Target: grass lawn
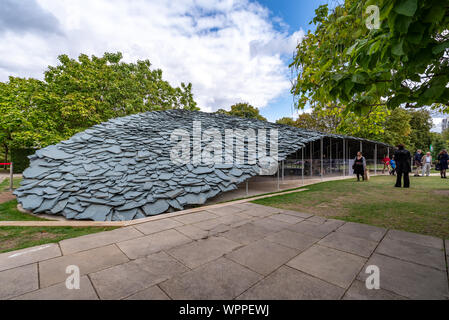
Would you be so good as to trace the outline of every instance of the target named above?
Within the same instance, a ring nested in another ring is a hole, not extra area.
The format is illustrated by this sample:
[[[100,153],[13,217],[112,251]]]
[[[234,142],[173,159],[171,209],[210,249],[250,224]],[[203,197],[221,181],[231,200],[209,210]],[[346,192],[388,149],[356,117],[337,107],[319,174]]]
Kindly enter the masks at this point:
[[[65,239],[71,238],[93,233],[115,229],[115,227],[0,227],[0,253],[48,243],[58,242]],[[42,221],[49,220],[40,217],[27,214],[21,212],[16,209],[17,204],[16,200],[0,203],[0,221]],[[4,181],[0,185],[0,193],[9,189],[9,179]],[[14,186],[17,187],[21,179],[14,179]]]
[[[411,177],[411,187],[407,189],[393,187],[396,177],[390,176],[372,177],[368,182],[357,182],[353,179],[325,182],[308,186],[308,191],[288,194],[252,201],[256,203],[291,210],[306,212],[321,216],[389,228],[430,235],[449,239],[449,181],[438,177]]]
[[[58,242],[65,239],[72,238],[88,234],[93,233],[115,229],[115,227],[0,227],[0,253],[44,244]]]
[[[0,192],[7,191],[9,191],[10,180],[9,177],[5,179],[0,183]],[[18,188],[22,179],[22,178],[17,177],[19,178],[13,178],[13,188]]]

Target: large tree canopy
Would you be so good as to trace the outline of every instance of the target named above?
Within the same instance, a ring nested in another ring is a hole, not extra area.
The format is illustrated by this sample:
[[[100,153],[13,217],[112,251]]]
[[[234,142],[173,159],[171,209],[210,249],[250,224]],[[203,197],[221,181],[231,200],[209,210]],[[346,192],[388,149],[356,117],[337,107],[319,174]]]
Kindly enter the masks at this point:
[[[184,108],[191,110],[198,110],[191,91],[191,84],[181,83],[181,87],[174,87],[162,79],[162,70],[152,69],[148,60],[131,63],[121,62],[122,57],[121,53],[105,53],[103,57],[80,55],[78,60],[62,55],[58,57],[60,64],[56,66],[49,66],[46,72],[44,81],[11,77],[8,82],[0,83],[0,145],[6,153],[10,147],[43,147],[49,144],[55,143],[89,127],[112,118],[147,111]]]
[[[449,112],[449,6],[447,1],[435,0],[384,0],[372,1],[346,0],[329,12],[327,5],[320,6],[313,21],[316,25],[316,30],[307,34],[303,41],[299,44],[291,67],[297,71],[298,75],[291,92],[297,97],[297,106],[302,108],[307,104],[332,104],[344,107],[345,111],[367,114],[376,106],[384,105],[391,109],[401,106],[414,107],[430,106],[444,112]],[[368,5],[376,5],[380,11],[378,28],[367,29],[367,20],[375,19],[371,12],[365,13]]]
[[[245,118],[252,118],[266,121],[266,118],[261,115],[260,116],[259,110],[248,103],[238,103],[233,105],[232,104],[230,111],[225,111],[227,110],[221,109],[217,110],[217,114],[218,113]]]

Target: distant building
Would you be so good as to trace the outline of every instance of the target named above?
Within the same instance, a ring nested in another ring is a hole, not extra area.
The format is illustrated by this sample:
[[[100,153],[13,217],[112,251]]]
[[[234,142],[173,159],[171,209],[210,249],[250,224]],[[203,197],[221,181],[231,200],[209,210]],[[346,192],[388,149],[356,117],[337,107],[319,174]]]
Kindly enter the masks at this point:
[[[442,120],[442,131],[444,131],[449,128],[449,118],[446,118]]]

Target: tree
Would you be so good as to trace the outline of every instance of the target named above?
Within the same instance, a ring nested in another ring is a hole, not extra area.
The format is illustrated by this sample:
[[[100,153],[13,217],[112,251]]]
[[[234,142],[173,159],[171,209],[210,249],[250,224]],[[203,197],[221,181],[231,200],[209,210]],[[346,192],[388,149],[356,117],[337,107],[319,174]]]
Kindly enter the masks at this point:
[[[150,61],[146,60],[135,63],[128,63],[120,62],[122,58],[122,53],[105,53],[103,57],[94,56],[90,58],[82,53],[76,60],[64,55],[58,57],[60,64],[55,67],[49,67],[45,74],[45,78],[50,96],[51,104],[59,122],[59,130],[69,136],[80,130],[109,119],[147,111],[184,108],[190,110],[197,110],[191,91],[191,84],[186,85],[182,82],[180,87],[173,87],[167,82],[162,79],[162,72],[159,68],[152,70]]]
[[[433,133],[432,141],[432,145],[433,149],[432,154],[433,159],[436,160],[438,155],[440,151],[447,148],[449,144],[443,137],[442,134],[438,133]]]
[[[198,110],[191,91],[191,84],[174,87],[162,79],[162,72],[159,68],[152,70],[149,60],[127,63],[121,62],[122,57],[121,53],[105,53],[103,57],[80,55],[78,60],[70,59],[65,54],[58,57],[60,64],[56,66],[49,66],[46,72],[44,81],[11,77],[7,82],[0,82],[0,146],[4,149],[6,158],[11,147],[43,147],[60,141],[95,124],[114,118],[147,111],[184,108],[190,110]]]
[[[39,80],[10,77],[7,83],[0,83],[0,144],[4,151],[5,162],[8,161],[9,150],[13,147],[37,147],[44,146],[59,141],[62,137],[55,131],[55,122],[51,114],[47,112],[48,101],[46,92],[45,83]]]
[[[411,116],[412,115],[402,108],[395,108],[387,118],[384,125],[384,134],[378,139],[384,142],[395,146],[399,144],[403,144],[412,151],[416,147],[413,145],[411,145],[410,134],[412,129],[410,124]]]
[[[430,131],[433,125],[432,119],[429,110],[407,110],[411,117],[409,122],[411,127],[410,138],[410,144],[414,146],[416,149],[429,150],[430,146],[432,142],[432,135]]]
[[[344,107],[345,112],[354,112],[358,114],[367,114],[376,106],[382,105],[392,109],[402,105],[408,108],[418,108],[424,106],[430,106],[441,111],[449,112],[449,44],[449,7],[445,1],[435,0],[389,0],[369,1],[345,0],[343,4],[336,6],[334,10],[329,11],[327,5],[320,6],[315,12],[313,22],[316,26],[316,30],[308,33],[298,47],[291,67],[299,73],[291,91],[297,98],[297,106],[302,109],[308,102],[312,105],[330,103]],[[365,24],[373,15],[366,15],[367,5],[377,5],[380,10],[380,28],[368,29]]]
[[[238,103],[231,106],[231,110],[229,111],[222,109],[217,110],[216,113],[223,114],[240,117],[245,118],[251,118],[266,121],[268,120],[261,115],[260,116],[259,110],[248,103]]]

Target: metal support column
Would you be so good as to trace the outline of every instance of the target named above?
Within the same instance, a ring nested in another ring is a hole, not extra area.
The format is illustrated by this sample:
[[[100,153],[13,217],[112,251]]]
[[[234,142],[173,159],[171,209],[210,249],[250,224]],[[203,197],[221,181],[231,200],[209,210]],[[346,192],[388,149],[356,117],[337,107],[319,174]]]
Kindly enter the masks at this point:
[[[285,162],[283,159],[282,164],[282,181],[284,184],[285,169]]]
[[[332,138],[329,138],[329,172],[332,173]]]
[[[344,138],[343,141],[343,174],[344,178],[346,175],[346,171],[345,173],[346,167],[346,142]]]
[[[377,175],[377,144],[375,144],[375,148],[374,161],[374,174]]]
[[[10,165],[10,191],[13,191],[13,162],[11,162]]]
[[[301,169],[302,173],[301,172],[302,176],[302,185],[304,185],[304,147],[300,150],[302,150],[301,156],[302,154],[302,162],[301,160],[302,167],[302,171]]]
[[[323,138],[321,138],[320,141],[320,150],[321,166],[321,173],[320,171],[321,181],[323,178]]]
[[[313,152],[313,142],[310,142],[310,175],[312,178],[313,174],[313,170],[312,172],[313,168],[312,162]]]
[[[246,193],[247,197],[249,193],[248,186],[248,180],[246,180]]]
[[[362,146],[362,141],[360,141],[360,150],[358,151],[363,152],[362,149],[363,151]]]
[[[280,190],[280,175],[279,177],[280,173],[280,169],[279,162],[278,163],[277,178],[277,189]]]

